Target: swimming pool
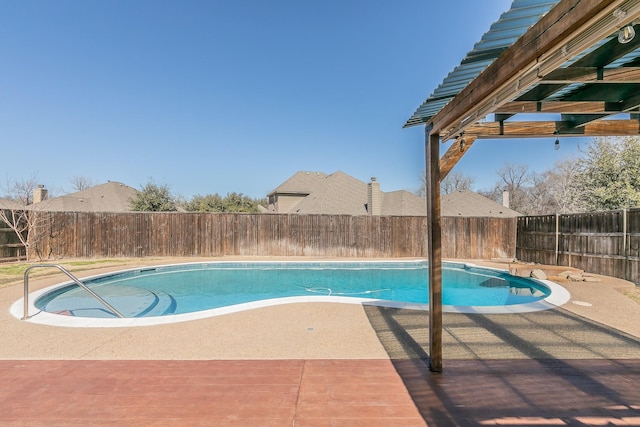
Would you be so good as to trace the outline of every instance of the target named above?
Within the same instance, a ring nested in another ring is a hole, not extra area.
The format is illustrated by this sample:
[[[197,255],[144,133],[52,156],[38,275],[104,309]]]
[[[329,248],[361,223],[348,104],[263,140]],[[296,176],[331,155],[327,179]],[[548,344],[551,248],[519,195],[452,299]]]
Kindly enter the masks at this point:
[[[81,318],[83,326],[123,326],[164,323],[206,317],[276,304],[317,301],[380,305],[417,309],[428,309],[427,264],[424,260],[411,261],[275,262],[212,262],[169,265],[122,271],[85,279],[84,283],[122,313],[127,318],[119,319],[85,291],[72,283],[63,283],[32,294],[30,300],[35,302],[29,313],[39,313],[30,320],[48,324],[53,317],[56,323],[74,327]],[[478,267],[471,264],[445,262],[443,266],[443,303],[445,311],[494,313],[541,310],[566,302],[569,294],[555,283],[512,276],[505,271]]]

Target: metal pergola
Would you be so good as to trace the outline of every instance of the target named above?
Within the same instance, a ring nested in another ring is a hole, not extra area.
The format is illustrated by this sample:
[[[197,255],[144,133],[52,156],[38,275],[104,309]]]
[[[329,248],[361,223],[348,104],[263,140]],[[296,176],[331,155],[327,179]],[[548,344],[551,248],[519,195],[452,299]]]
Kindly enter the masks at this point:
[[[438,372],[442,370],[442,252],[440,216],[440,183],[477,139],[627,136],[640,134],[640,33],[640,0],[514,0],[511,9],[505,13],[462,62],[408,120],[405,126],[424,125],[427,174],[427,207],[429,219],[428,241],[429,261],[429,344],[430,370]],[[440,158],[440,143],[451,142],[449,149]],[[540,116],[531,121],[531,114]]]

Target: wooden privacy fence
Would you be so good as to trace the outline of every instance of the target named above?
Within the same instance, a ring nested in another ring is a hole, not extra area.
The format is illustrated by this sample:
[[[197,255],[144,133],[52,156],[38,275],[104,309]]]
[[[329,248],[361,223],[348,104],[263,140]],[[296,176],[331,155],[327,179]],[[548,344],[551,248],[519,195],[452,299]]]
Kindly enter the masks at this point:
[[[12,228],[11,228],[0,219],[0,260],[8,260],[12,261],[26,258],[24,246]],[[9,213],[8,215],[9,219],[11,216]]]
[[[640,258],[640,209],[621,210],[592,213],[519,217],[517,228],[517,244],[516,257],[520,260],[545,264],[571,266],[590,272],[625,279],[636,283],[640,282],[639,266]]]
[[[23,246],[21,245],[19,240],[12,229],[6,226],[0,221],[0,260],[3,259],[11,260],[18,259],[21,252],[24,252]]]
[[[194,256],[213,257],[229,255],[262,256],[375,257],[426,257],[427,222],[425,217],[272,214],[168,213],[97,213],[53,212],[46,214],[36,232],[31,249],[31,259],[139,257],[160,256]],[[443,218],[443,249],[445,258],[478,258],[513,257],[515,253],[516,218],[453,218]]]
[[[272,256],[366,257],[427,257],[426,234],[426,217],[409,217],[321,215],[177,213],[108,213],[36,212],[42,217],[32,239],[30,259],[135,257],[158,256],[194,256],[213,257],[229,255]],[[640,208],[596,213],[534,216],[514,218],[442,217],[443,258],[451,259],[517,258],[523,261],[575,267],[594,273],[640,282]],[[12,230],[0,224],[0,260],[13,259],[25,252]]]

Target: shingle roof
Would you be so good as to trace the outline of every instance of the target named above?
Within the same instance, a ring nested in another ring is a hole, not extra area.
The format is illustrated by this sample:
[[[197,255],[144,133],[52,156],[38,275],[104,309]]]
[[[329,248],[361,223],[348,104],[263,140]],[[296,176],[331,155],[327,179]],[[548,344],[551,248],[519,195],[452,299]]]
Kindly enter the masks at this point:
[[[13,200],[8,199],[0,198],[0,209],[21,209],[25,206],[21,203]]]
[[[514,217],[521,216],[521,214],[494,201],[488,198],[469,190],[455,191],[442,197],[441,208],[441,216],[448,216],[483,217]]]
[[[426,204],[425,199],[405,190],[396,191],[384,193],[382,193],[382,206],[381,215],[400,215],[423,216],[427,216]]]
[[[316,181],[315,186],[308,196],[297,205],[294,209],[294,213],[321,214],[367,215],[367,211],[366,207],[367,201],[367,184],[351,176],[340,171],[327,175],[325,174],[321,181]]]
[[[299,171],[292,176],[271,192],[268,196],[275,194],[309,194],[313,191],[319,187],[317,186],[322,184],[327,176],[327,173],[319,172]]]
[[[314,214],[368,215],[367,207],[368,197],[368,184],[361,181],[341,171],[337,171],[331,174],[320,172],[298,172],[270,193],[269,197],[276,194],[283,195],[306,195],[306,197],[290,210],[289,213]],[[405,190],[388,193],[381,192],[382,215],[425,215],[424,199]]]
[[[137,190],[124,184],[117,182],[108,182],[81,191],[49,199],[37,204],[38,209],[50,211],[91,212],[126,212],[131,211],[130,206],[130,199],[135,196]]]
[[[321,214],[354,215],[368,215],[367,207],[368,199],[368,184],[340,171],[329,174],[318,172],[298,172],[269,194],[272,195],[307,195],[288,212],[279,213]],[[517,217],[521,214],[475,192],[467,190],[459,191],[443,196],[441,205],[442,216],[493,217]],[[381,215],[390,216],[426,216],[426,203],[424,198],[405,190],[399,190],[390,192],[380,192],[381,198]]]

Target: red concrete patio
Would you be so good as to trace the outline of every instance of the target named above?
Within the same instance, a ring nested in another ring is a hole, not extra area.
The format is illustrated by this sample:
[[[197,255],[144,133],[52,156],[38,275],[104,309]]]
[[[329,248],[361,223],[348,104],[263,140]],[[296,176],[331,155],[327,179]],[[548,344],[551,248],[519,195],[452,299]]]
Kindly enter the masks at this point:
[[[443,374],[431,374],[421,360],[390,361],[386,360],[254,360],[250,361],[0,361],[0,374],[4,381],[0,393],[0,426],[368,426],[460,426],[505,425],[532,426],[640,425],[640,360],[551,360],[449,361]]]

